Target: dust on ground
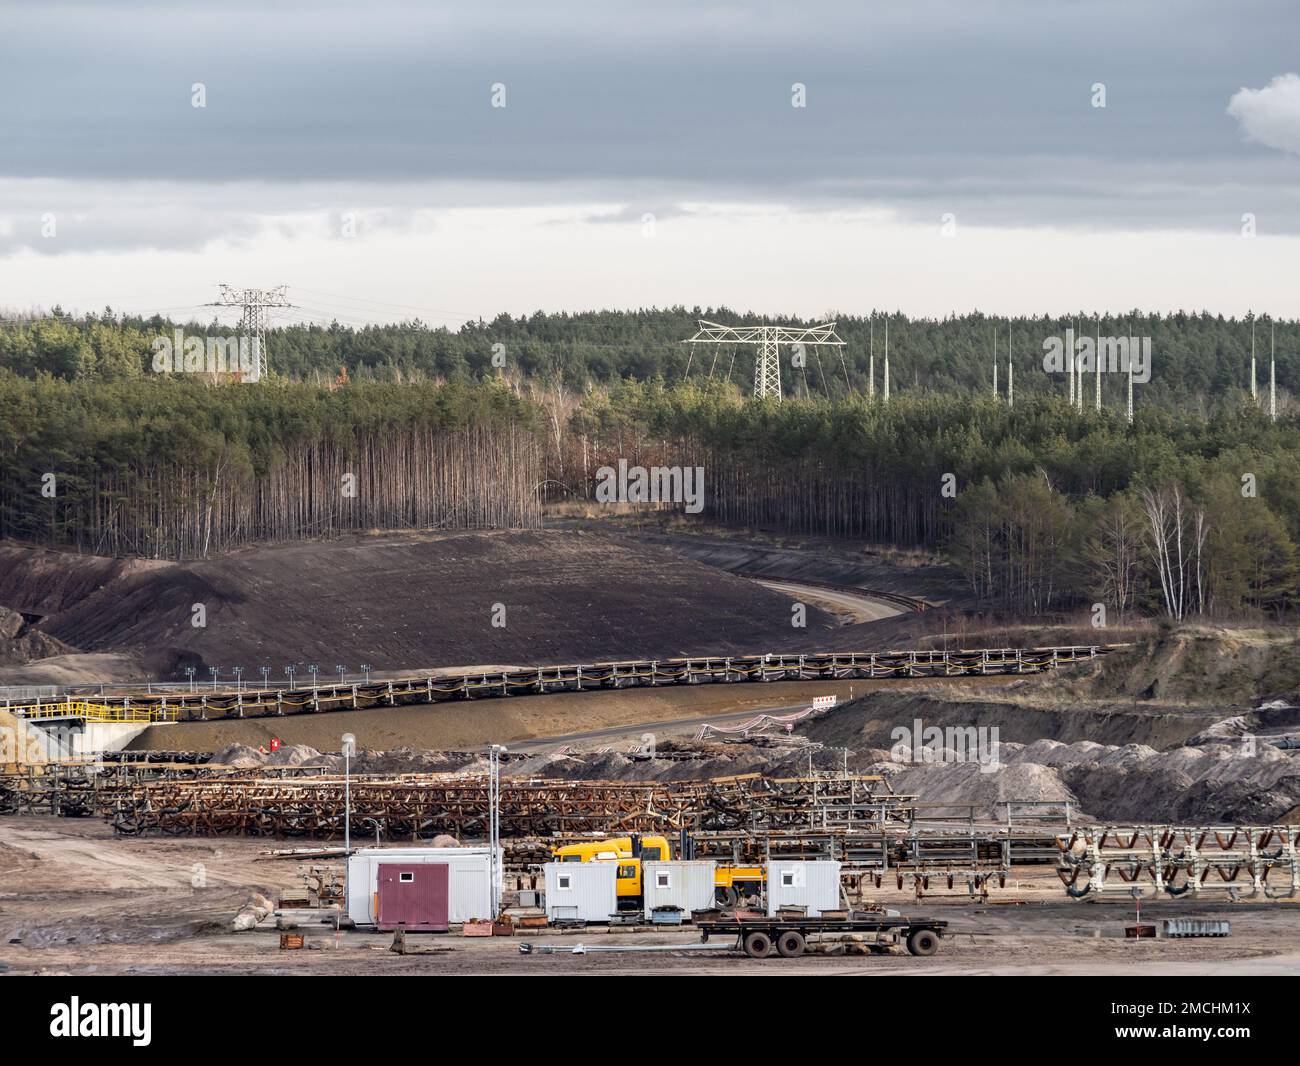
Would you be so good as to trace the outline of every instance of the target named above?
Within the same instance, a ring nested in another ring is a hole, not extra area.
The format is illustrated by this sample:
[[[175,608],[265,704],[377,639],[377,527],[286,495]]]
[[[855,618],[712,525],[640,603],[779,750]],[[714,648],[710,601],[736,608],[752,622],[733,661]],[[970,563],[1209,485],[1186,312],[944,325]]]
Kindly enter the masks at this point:
[[[936,956],[916,959],[897,949],[885,956],[811,955],[798,960],[751,960],[726,949],[697,951],[694,931],[614,933],[599,926],[573,933],[540,933],[507,938],[466,938],[453,934],[407,935],[417,954],[399,956],[388,951],[392,935],[359,930],[336,933],[331,924],[301,924],[307,945],[302,950],[280,951],[278,932],[266,926],[244,932],[232,932],[233,917],[254,892],[275,898],[280,889],[300,886],[299,868],[318,860],[271,858],[274,842],[237,839],[119,838],[98,821],[23,816],[0,819],[0,963],[12,974],[215,974],[312,975],[511,974],[544,976],[647,974],[873,974],[894,976],[954,973],[1046,973],[1297,972],[1300,968],[1300,909],[1295,904],[1144,900],[1143,919],[1156,922],[1165,917],[1229,918],[1233,934],[1225,939],[1130,941],[1119,936],[1133,916],[1131,901],[1084,903],[1063,899],[1050,869],[1027,868],[986,901],[943,895],[918,901],[885,886],[877,901],[912,915],[930,915],[950,921],[950,931]],[[623,953],[572,952],[579,943],[587,947],[664,945],[680,951]],[[556,953],[520,955],[521,942],[552,946]]]

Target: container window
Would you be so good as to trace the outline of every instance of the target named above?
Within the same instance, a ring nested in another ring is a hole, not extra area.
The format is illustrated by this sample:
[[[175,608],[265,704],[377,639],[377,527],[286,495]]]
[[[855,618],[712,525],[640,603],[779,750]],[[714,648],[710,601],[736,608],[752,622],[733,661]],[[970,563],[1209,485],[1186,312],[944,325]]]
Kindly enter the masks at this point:
[[[558,882],[557,886],[559,889],[566,890],[571,888],[571,876],[566,874],[558,875]]]
[[[795,887],[795,876],[793,871],[783,871],[781,875],[781,881],[782,887]]]
[[[671,880],[669,872],[665,871],[656,872],[656,888],[669,889],[671,886]]]
[[[399,883],[412,883],[414,880],[414,876],[413,872],[399,872]]]

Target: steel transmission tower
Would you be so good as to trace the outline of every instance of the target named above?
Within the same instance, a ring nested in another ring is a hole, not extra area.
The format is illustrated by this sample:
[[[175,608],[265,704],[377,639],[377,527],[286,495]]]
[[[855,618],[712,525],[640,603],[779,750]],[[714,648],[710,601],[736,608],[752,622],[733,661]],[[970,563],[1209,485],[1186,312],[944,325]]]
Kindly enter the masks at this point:
[[[269,328],[269,309],[291,307],[286,294],[286,286],[282,285],[271,289],[236,289],[222,283],[220,299],[209,306],[240,307],[242,311],[239,329],[242,335],[248,337],[257,361],[256,381],[266,378],[269,368],[266,343],[266,334]]]
[[[825,323],[808,327],[760,326],[726,326],[705,320],[699,320],[699,331],[686,343],[737,344],[757,344],[753,395],[759,398],[771,396],[779,401],[782,395],[779,354],[779,345],[784,344],[807,346],[823,345],[844,347],[845,343],[835,333],[835,323]]]

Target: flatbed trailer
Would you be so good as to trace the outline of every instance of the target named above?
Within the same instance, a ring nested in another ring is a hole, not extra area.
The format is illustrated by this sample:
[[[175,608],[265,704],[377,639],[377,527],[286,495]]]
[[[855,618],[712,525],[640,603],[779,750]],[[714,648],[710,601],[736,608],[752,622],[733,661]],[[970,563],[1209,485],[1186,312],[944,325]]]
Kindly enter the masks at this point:
[[[697,917],[693,923],[700,931],[702,941],[707,942],[711,936],[735,935],[738,948],[751,958],[766,958],[774,952],[785,958],[797,958],[804,953],[810,936],[826,933],[869,933],[884,934],[904,942],[909,953],[915,956],[929,956],[936,953],[948,924],[946,920],[907,917],[874,912],[855,912],[844,918],[725,916],[714,918]]]

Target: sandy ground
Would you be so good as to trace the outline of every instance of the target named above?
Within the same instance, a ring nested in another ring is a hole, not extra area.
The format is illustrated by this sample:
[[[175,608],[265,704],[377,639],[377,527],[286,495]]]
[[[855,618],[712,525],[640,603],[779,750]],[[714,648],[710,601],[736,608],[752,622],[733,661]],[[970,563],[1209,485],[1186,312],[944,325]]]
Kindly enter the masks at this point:
[[[796,600],[815,604],[834,616],[844,624],[879,620],[902,614],[903,608],[888,602],[863,595],[799,584],[794,582],[759,580],[759,584],[774,591],[788,595]]]
[[[352,731],[360,748],[377,750],[407,747],[465,751],[488,743],[565,737],[577,733],[623,728],[629,731],[641,731],[645,725],[685,720],[685,729],[702,718],[809,704],[813,696],[836,694],[842,701],[881,688],[935,688],[936,681],[924,678],[897,681],[789,682],[664,687],[522,696],[481,700],[294,715],[277,718],[237,719],[177,723],[149,728],[129,746],[133,749],[214,751],[235,742],[257,746],[277,736],[284,744],[304,744],[322,751],[337,751],[341,734]],[[1018,679],[989,677],[964,681],[964,685],[999,686]]]
[[[914,901],[885,890],[879,901],[905,912],[947,918],[951,931],[935,957],[921,960],[896,951],[882,956],[808,956],[800,960],[751,960],[721,948],[697,949],[698,935],[691,931],[612,934],[597,926],[575,933],[535,933],[515,938],[469,939],[453,934],[411,936],[410,943],[420,954],[394,955],[389,935],[306,924],[306,949],[281,952],[275,929],[230,933],[229,922],[251,891],[271,891],[299,883],[297,869],[315,862],[269,858],[270,840],[118,839],[100,822],[15,816],[0,820],[0,970],[13,974],[533,974],[537,975],[681,973],[704,974],[1043,974],[1300,973],[1300,905],[1163,902],[1142,907],[1145,921],[1173,916],[1230,917],[1234,934],[1226,939],[1127,942],[1116,934],[1132,916],[1131,901],[1091,904],[1071,902],[1051,887],[1052,872],[1036,867],[982,904],[958,896]],[[661,945],[682,950],[642,952],[571,951],[578,943],[590,948]],[[519,944],[552,946],[556,953],[520,955]]]

